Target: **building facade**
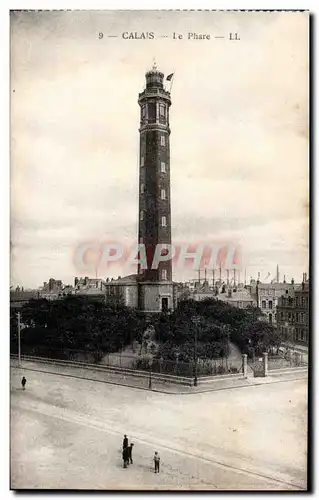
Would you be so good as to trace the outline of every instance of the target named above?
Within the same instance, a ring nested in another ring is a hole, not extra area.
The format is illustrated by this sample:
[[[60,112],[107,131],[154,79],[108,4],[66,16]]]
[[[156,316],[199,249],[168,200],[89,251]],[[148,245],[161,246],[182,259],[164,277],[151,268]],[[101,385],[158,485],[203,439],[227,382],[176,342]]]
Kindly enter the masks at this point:
[[[301,289],[298,289],[295,293],[295,342],[308,345],[309,333],[309,280],[302,283]]]
[[[287,341],[299,344],[308,345],[309,331],[309,281],[304,281],[298,289],[292,292],[288,293],[288,291],[278,299],[277,312],[277,330],[283,337]]]
[[[282,337],[285,341],[289,341],[291,342],[295,341],[295,304],[294,291],[289,292],[287,290],[285,295],[279,296],[276,310],[277,316],[277,328],[278,332]]]
[[[270,283],[268,284],[257,282],[256,290],[257,298],[257,306],[261,309],[264,318],[268,323],[276,325],[277,321],[276,310],[278,303],[279,298],[287,294],[293,293],[298,286],[294,284],[293,279],[291,283]]]

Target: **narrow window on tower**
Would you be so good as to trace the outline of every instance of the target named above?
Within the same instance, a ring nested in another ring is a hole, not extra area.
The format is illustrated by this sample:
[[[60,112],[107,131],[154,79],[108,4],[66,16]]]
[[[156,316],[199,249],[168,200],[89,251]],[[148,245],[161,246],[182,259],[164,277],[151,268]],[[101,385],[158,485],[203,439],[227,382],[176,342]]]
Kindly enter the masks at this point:
[[[166,172],[166,166],[165,162],[161,162],[161,172],[164,173]]]
[[[149,123],[154,123],[156,120],[156,103],[154,102],[150,102],[148,106],[148,119]]]
[[[161,146],[165,146],[165,137],[166,136],[162,135],[160,141]]]
[[[164,200],[166,199],[166,193],[165,189],[162,189],[161,192],[161,199]]]
[[[165,117],[165,105],[161,104],[159,106],[160,116]]]
[[[144,213],[143,209],[140,213],[140,219],[141,221],[144,220]]]
[[[161,272],[161,276],[162,280],[167,280],[167,270],[165,269],[164,268]]]
[[[163,216],[161,219],[161,225],[162,227],[166,227],[167,223],[166,222],[166,216]]]
[[[144,192],[144,185],[142,182],[141,187],[141,194],[145,193]]]
[[[142,156],[141,159],[141,165],[143,168],[144,164],[144,156]]]

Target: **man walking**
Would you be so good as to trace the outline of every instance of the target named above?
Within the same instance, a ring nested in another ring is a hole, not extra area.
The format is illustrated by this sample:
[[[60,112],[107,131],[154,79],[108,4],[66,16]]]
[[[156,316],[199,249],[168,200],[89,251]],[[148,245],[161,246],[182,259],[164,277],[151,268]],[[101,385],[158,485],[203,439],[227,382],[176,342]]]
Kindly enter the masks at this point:
[[[160,469],[160,457],[158,453],[159,452],[155,452],[154,459],[155,473],[159,473]]]
[[[126,448],[123,448],[122,456],[123,460],[123,467],[126,468],[127,468],[128,462],[129,464],[128,455],[128,447],[124,447]]]
[[[123,449],[128,447],[128,440],[127,435],[124,435],[123,444]]]
[[[25,377],[23,376],[22,380],[21,381],[22,389],[25,390],[25,386],[27,381]]]
[[[132,442],[129,447],[128,445],[128,461],[132,464],[133,464],[132,455],[132,449],[134,445]]]

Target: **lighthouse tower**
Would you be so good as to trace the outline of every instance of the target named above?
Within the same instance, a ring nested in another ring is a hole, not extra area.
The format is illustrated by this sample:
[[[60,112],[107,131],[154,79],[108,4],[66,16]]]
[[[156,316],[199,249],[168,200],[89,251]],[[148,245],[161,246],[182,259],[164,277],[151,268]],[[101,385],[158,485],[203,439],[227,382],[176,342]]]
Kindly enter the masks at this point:
[[[140,107],[140,126],[139,185],[139,217],[138,240],[139,244],[143,244],[146,251],[147,263],[147,269],[143,269],[141,265],[138,266],[139,296],[139,307],[143,310],[151,312],[165,311],[173,308],[172,260],[160,261],[156,268],[152,269],[156,248],[162,248],[161,253],[166,254],[165,245],[171,245],[171,206],[170,183],[170,140],[169,111],[171,104],[171,97],[169,92],[165,90],[163,84],[164,74],[157,70],[155,63],[153,68],[146,73],[146,86],[144,91],[139,94],[138,102]]]

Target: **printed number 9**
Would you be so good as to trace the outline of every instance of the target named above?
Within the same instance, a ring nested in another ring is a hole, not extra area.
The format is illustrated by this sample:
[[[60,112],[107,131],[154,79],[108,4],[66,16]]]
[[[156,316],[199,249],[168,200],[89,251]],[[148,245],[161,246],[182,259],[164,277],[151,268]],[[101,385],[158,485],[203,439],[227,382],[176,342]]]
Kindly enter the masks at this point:
[[[99,32],[99,39],[102,39],[104,35],[102,32]]]

